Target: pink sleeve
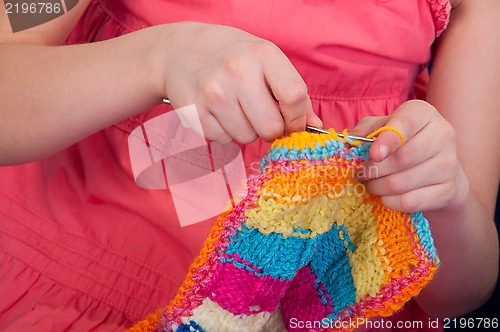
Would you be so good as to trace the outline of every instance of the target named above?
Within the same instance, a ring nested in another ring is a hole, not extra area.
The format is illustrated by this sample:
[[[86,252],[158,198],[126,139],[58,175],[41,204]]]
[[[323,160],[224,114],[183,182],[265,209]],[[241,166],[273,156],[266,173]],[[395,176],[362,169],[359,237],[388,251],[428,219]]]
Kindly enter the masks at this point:
[[[435,28],[436,37],[438,37],[446,28],[448,24],[450,16],[451,9],[451,5],[449,0],[427,0],[431,9]]]

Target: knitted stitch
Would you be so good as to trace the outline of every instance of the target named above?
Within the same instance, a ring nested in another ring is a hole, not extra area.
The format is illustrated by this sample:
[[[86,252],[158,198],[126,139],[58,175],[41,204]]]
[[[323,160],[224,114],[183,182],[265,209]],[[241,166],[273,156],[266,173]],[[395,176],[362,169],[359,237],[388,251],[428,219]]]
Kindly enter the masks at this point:
[[[267,154],[262,160],[260,173],[250,178],[242,200],[236,207],[219,216],[200,254],[194,262],[178,294],[168,305],[132,327],[130,331],[298,331],[293,322],[310,322],[307,331],[351,330],[354,326],[344,323],[362,320],[377,316],[389,316],[420,291],[431,279],[439,264],[428,222],[421,213],[404,213],[390,210],[383,206],[379,197],[368,193],[363,185],[353,178],[353,170],[361,166],[368,159],[370,145],[342,139],[331,129],[329,134],[295,133],[288,137],[276,140]]]

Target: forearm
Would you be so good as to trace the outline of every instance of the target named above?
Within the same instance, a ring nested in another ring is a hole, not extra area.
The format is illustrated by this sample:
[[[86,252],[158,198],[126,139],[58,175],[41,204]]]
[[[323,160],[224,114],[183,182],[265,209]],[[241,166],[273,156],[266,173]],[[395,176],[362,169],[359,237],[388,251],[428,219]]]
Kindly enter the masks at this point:
[[[465,1],[454,11],[449,28],[438,45],[436,58],[433,66],[428,95],[428,99],[453,126],[457,135],[458,157],[464,171],[460,189],[461,195],[456,201],[460,203],[445,209],[427,214],[442,263],[436,277],[417,299],[420,305],[431,314],[441,316],[455,316],[473,310],[486,300],[493,289],[498,272],[498,240],[493,218],[496,194],[498,186],[500,163],[499,150],[493,145],[500,140],[498,129],[500,125],[498,113],[500,106],[500,96],[496,90],[500,83],[500,60],[496,54],[500,54],[500,27],[498,19],[500,8],[498,1]]]
[[[431,228],[441,263],[437,273],[432,281],[421,293],[416,300],[424,310],[433,316],[446,317],[455,317],[474,310],[486,301],[493,291],[498,271],[498,242],[496,230],[491,216],[470,190],[469,195],[462,207],[453,210],[425,213],[431,224]]]
[[[72,144],[90,134],[142,111],[160,102],[163,88],[159,72],[155,71],[160,60],[156,45],[158,40],[158,28],[152,28],[101,43],[56,47],[28,45],[0,45],[0,63],[4,64],[0,76],[0,164],[9,164],[26,162],[46,156]],[[169,32],[168,27],[162,27],[163,39]]]

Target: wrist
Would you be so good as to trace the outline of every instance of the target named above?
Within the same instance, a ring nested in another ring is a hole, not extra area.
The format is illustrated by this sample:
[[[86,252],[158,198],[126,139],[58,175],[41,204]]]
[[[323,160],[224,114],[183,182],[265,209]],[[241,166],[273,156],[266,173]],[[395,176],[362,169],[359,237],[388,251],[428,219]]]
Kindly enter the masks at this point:
[[[167,69],[170,65],[171,61],[170,62],[172,48],[171,45],[173,44],[171,38],[172,31],[170,25],[164,25],[160,26],[156,26],[142,30],[139,33],[143,34],[141,42],[144,56],[142,58],[142,68],[144,71],[149,91],[148,95],[152,100],[153,103],[160,104],[163,98],[168,98],[166,91],[166,72],[170,71]]]
[[[429,220],[437,220],[444,221],[448,220],[455,223],[465,218],[462,217],[469,214],[469,209],[468,204],[474,201],[473,193],[470,186],[468,179],[464,171],[460,167],[452,190],[453,194],[451,194],[447,205],[439,209],[425,212],[425,213]]]
[[[199,36],[205,24],[192,22],[177,22],[152,27],[147,29],[149,34],[151,54],[150,58],[151,62],[150,68],[153,79],[153,90],[160,102],[164,98],[172,99],[171,92],[173,86],[180,81],[179,70],[185,72],[191,70],[179,63],[179,59],[184,59],[187,53],[182,53],[182,49],[186,52],[195,52],[193,45],[199,43],[193,37]]]
[[[458,234],[466,233],[470,233],[469,229],[476,227],[475,223],[479,220],[484,219],[484,210],[480,204],[472,191],[467,177],[461,169],[460,174],[457,178],[456,185],[456,192],[448,204],[444,207],[437,210],[425,212],[426,217],[429,221],[436,241],[441,242],[440,238],[447,238],[451,228],[460,237]],[[438,249],[443,245],[437,244]]]
[[[455,185],[455,194],[452,198],[450,202],[444,209],[450,209],[454,210],[462,208],[466,204],[469,199],[471,194],[472,194],[470,184],[467,176],[461,166],[459,166],[458,174],[456,178]]]

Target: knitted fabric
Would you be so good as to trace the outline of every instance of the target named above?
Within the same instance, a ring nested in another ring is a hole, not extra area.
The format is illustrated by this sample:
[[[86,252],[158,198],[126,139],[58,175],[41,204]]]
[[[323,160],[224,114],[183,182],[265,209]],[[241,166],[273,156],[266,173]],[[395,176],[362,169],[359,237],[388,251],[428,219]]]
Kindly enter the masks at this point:
[[[299,330],[297,322],[309,322],[308,331],[350,330],[354,327],[351,322],[360,322],[370,317],[390,315],[401,307],[430,281],[439,264],[428,223],[421,213],[404,213],[390,210],[383,206],[379,197],[368,193],[363,185],[353,178],[353,170],[361,166],[368,157],[370,144],[355,144],[339,138],[333,130],[328,134],[296,133],[274,142],[269,152],[262,160],[260,173],[248,180],[246,192],[238,205],[219,216],[200,254],[194,262],[180,290],[171,303],[132,327],[131,331],[284,331]]]

